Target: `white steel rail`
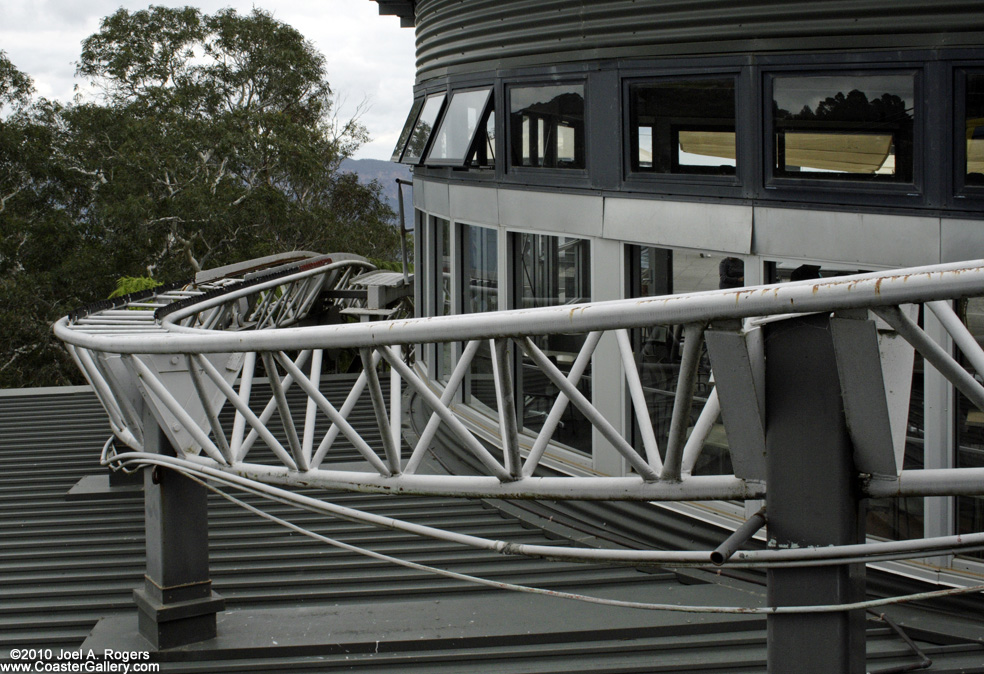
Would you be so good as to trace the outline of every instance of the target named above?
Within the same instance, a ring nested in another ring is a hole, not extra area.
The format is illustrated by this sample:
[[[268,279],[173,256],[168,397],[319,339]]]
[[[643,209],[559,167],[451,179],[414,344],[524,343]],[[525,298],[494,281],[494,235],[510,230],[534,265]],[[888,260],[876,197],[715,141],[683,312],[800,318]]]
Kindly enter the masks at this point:
[[[951,309],[949,300],[984,295],[984,260],[822,280],[638,299],[374,323],[290,327],[299,321],[332,277],[338,283],[351,271],[341,263],[289,270],[276,278],[187,301],[155,320],[141,322],[152,329],[133,331],[130,320],[100,324],[65,317],[55,325],[106,407],[116,436],[124,443],[139,450],[143,435],[127,373],[161,418],[175,419],[189,440],[177,448],[180,459],[252,481],[389,493],[495,497],[606,500],[763,499],[767,487],[761,478],[734,475],[695,476],[690,473],[722,406],[714,391],[687,439],[702,343],[708,326],[735,325],[738,320],[821,312],[857,316],[859,309],[870,310],[889,324],[976,405],[984,408],[984,388],[948,353],[941,349],[898,307],[925,302],[972,363],[984,363],[984,354]],[[664,459],[660,459],[627,329],[683,325],[683,354]],[[621,477],[536,475],[564,412],[572,404],[632,467],[636,474]],[[613,333],[632,402],[640,420],[644,454],[632,447],[615,425],[576,387],[605,333]],[[456,401],[481,342],[488,343],[500,413],[499,440],[492,450],[455,413]],[[862,476],[867,496],[984,494],[984,469],[902,470],[897,475]],[[558,391],[540,430],[531,437],[516,418],[511,353],[524,352]],[[351,349],[360,353],[364,368],[343,405],[337,409],[319,390],[324,349]],[[484,475],[424,474],[422,459],[441,424],[485,471]],[[462,342],[464,346],[443,391],[405,362],[405,347],[430,343]],[[405,456],[400,444],[397,400],[404,385],[418,395],[433,412],[421,435]],[[567,373],[550,360],[532,339],[547,334],[585,334],[583,345]],[[357,399],[368,388],[382,445],[373,448],[348,421]],[[171,392],[164,369],[152,367],[153,359],[186,358],[193,411]],[[364,468],[342,469],[331,463],[339,436],[346,437],[364,461]],[[285,405],[287,390],[297,386],[308,397],[306,412],[295,419]],[[262,362],[273,392],[266,401],[256,401],[255,365]],[[237,414],[228,438],[215,418],[219,403],[230,402]],[[242,364],[238,392],[222,370],[218,355]],[[120,355],[129,367],[109,377],[100,363]],[[258,441],[274,452],[275,462],[261,462],[252,450]],[[267,426],[276,411],[285,432],[286,447]],[[389,369],[389,410],[381,368]],[[105,312],[107,320],[120,321],[120,308]]]

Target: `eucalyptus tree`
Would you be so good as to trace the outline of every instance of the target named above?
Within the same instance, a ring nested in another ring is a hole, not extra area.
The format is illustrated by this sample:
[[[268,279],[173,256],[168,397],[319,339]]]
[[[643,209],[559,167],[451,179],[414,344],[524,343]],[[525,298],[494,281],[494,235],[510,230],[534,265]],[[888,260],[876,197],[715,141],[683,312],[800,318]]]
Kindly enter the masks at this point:
[[[247,16],[228,9],[208,16],[193,8],[153,7],[133,13],[123,9],[104,19],[100,31],[84,41],[77,74],[90,80],[100,97],[96,103],[75,106],[67,115],[75,142],[69,153],[79,162],[78,171],[94,176],[96,197],[92,214],[107,226],[107,240],[143,266],[145,273],[169,276],[272,251],[292,248],[341,249],[387,258],[398,247],[391,212],[380,199],[378,185],[363,186],[338,170],[342,161],[369,137],[357,120],[340,121],[335,113],[335,99],[327,79],[325,59],[298,31],[256,8]],[[141,272],[130,262],[128,273]]]
[[[0,51],[0,387],[78,382],[78,373],[50,333],[50,323],[80,304],[107,297],[122,276],[149,276],[162,281],[182,280],[200,269],[288,249],[343,250],[380,258],[395,258],[399,235],[378,184],[361,185],[353,174],[340,172],[341,162],[369,138],[358,119],[340,120],[327,75],[325,58],[293,28],[256,9],[244,16],[225,9],[209,16],[194,8],[151,7],[138,11],[120,10],[104,19],[98,32],[84,40],[76,74],[92,83],[93,99],[64,105],[35,98],[31,81]]]

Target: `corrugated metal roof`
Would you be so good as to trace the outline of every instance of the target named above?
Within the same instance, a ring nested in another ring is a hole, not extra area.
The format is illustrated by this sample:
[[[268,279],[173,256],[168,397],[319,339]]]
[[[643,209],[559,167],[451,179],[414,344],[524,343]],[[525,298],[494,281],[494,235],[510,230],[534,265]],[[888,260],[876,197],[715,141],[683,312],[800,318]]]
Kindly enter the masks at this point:
[[[325,671],[346,670],[418,672],[689,671],[714,672],[765,671],[765,620],[757,617],[702,616],[621,610],[491,590],[342,552],[280,528],[210,496],[210,556],[214,589],[227,599],[227,609],[219,618],[219,634],[254,634],[248,643],[227,636],[227,648],[209,651],[185,648],[162,655],[168,672]],[[0,396],[0,660],[6,661],[11,648],[38,647],[77,649],[101,617],[112,618],[102,626],[123,625],[136,614],[130,591],[142,582],[144,551],[142,500],[137,496],[66,502],[65,494],[81,476],[103,473],[97,458],[110,430],[92,393],[73,390],[60,395]],[[679,576],[671,572],[641,573],[633,569],[558,563],[488,553],[324,517],[247,497],[248,501],[326,535],[400,557],[499,580],[615,597],[691,603],[743,603],[761,600],[762,588],[737,580],[709,584],[699,575]],[[394,497],[345,493],[330,495],[333,501],[372,512],[511,541],[549,544],[546,533],[481,501],[423,497]],[[936,661],[951,668],[930,671],[984,671],[982,648],[959,639],[950,645],[922,644]],[[886,628],[869,631],[869,650],[877,667],[915,662],[905,643]],[[350,380],[335,378],[325,383],[326,394],[335,401],[346,394]],[[368,433],[372,424],[371,405],[365,404],[355,425]]]

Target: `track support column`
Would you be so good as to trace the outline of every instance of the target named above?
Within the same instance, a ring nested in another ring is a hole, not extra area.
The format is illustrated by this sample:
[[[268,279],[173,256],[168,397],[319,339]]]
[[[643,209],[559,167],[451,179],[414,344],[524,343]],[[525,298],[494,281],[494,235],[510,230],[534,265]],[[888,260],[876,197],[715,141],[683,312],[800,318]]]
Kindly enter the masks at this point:
[[[146,573],[143,587],[135,589],[133,595],[138,608],[138,626],[140,634],[158,651],[210,639],[216,637],[216,613],[224,609],[224,600],[212,591],[209,575],[208,546],[207,490],[201,485],[171,470],[147,466],[144,471],[146,546]],[[145,437],[145,451],[174,456],[174,450],[152,416],[147,412],[144,419]]]
[[[777,322],[766,327],[766,417],[768,537],[771,545],[804,547],[860,543],[864,541],[864,507],[859,495],[852,446],[845,421],[828,315],[813,315]],[[767,617],[769,674],[825,674],[829,673],[862,674],[865,670],[865,618],[863,610],[810,614],[778,614]],[[865,591],[864,564],[768,570],[768,601],[771,606],[839,604],[863,600]]]

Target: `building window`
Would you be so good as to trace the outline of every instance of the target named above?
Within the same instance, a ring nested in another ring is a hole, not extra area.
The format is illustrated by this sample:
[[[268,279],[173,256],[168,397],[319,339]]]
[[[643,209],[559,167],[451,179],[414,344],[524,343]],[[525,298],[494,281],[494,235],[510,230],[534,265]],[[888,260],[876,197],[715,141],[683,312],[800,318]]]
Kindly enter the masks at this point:
[[[646,297],[744,286],[744,262],[739,258],[687,251],[632,245],[626,247],[627,297]],[[661,326],[632,330],[633,350],[659,451],[665,457],[682,356],[683,335],[682,326]],[[708,438],[693,471],[696,475],[733,474],[724,426],[718,421]],[[698,364],[697,386],[690,412],[688,427],[694,426],[712,389],[710,363],[705,346]],[[632,443],[641,454],[645,452],[637,420],[632,411]]]
[[[587,240],[565,237],[518,233],[513,235],[512,267],[516,294],[514,302],[517,308],[530,308],[590,302],[590,244]],[[523,426],[534,431],[540,430],[559,392],[530,358],[524,356],[519,362],[517,381],[518,397]],[[531,339],[562,372],[568,373],[584,342],[586,336],[578,334],[536,335]],[[573,405],[569,405],[553,435],[553,440],[586,453],[591,453],[592,434],[590,422]],[[589,366],[578,384],[578,389],[591,400],[591,370]]]
[[[585,169],[584,87],[581,83],[533,87],[514,87],[509,90],[511,163],[515,167],[530,167],[576,169]]]
[[[428,96],[423,104],[421,112],[417,119],[402,158],[403,163],[417,164],[424,155],[433,130],[444,104],[446,94],[442,92]]]
[[[860,75],[847,73],[843,75],[805,76],[777,76],[772,79],[773,176],[780,178],[806,178],[824,180],[860,180],[909,183],[913,181],[914,75],[904,74]]]
[[[966,77],[966,100],[964,113],[965,125],[966,151],[964,171],[966,185],[984,186],[984,73],[968,73]]]
[[[447,316],[452,314],[451,278],[452,269],[451,242],[451,226],[448,220],[435,217],[433,221],[433,250],[435,254],[433,267],[436,275],[436,282],[434,286],[435,295],[433,299],[436,316]],[[447,381],[453,369],[453,345],[449,343],[438,343],[437,348],[436,368],[438,380]]]
[[[462,290],[462,313],[493,312],[499,310],[498,293],[498,232],[493,229],[462,224],[460,231],[461,245],[460,286]],[[497,400],[495,391],[489,340],[483,340],[471,364],[466,386],[466,402],[477,399],[492,409],[497,409]]]
[[[487,123],[486,110],[491,100],[491,87],[477,90],[455,92],[448,105],[447,110],[436,133],[426,160],[425,164],[462,166],[468,157],[478,134],[484,131]]]
[[[633,172],[669,174],[674,173],[724,175],[736,175],[735,108],[735,81],[733,77],[719,79],[687,79],[632,84],[629,88],[630,144],[630,167]]]
[[[424,102],[423,98],[414,99],[414,101],[391,157],[391,161],[398,163],[401,159],[408,141],[413,130],[419,114]]]

